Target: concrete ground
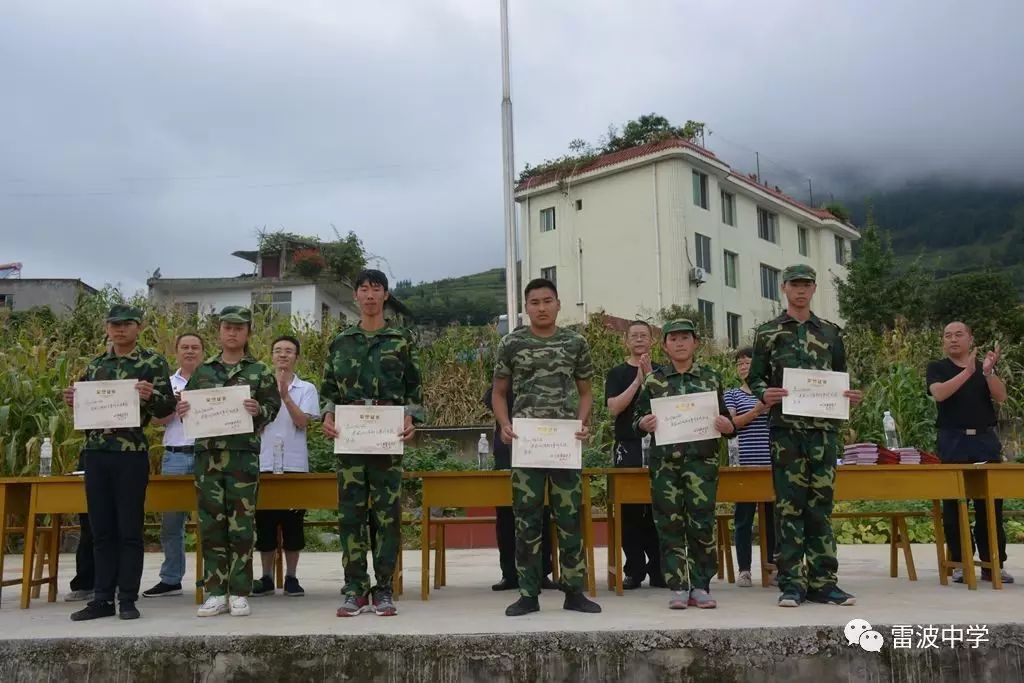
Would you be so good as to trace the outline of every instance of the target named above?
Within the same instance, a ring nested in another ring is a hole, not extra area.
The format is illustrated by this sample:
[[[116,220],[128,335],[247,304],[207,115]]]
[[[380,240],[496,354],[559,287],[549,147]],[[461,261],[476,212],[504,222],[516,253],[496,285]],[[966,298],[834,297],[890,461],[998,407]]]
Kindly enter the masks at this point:
[[[502,610],[517,597],[513,592],[494,593],[489,586],[499,578],[496,550],[449,550],[447,587],[431,591],[429,602],[419,600],[419,551],[405,552],[406,591],[399,604],[400,615],[386,619],[370,614],[343,620],[335,616],[342,580],[341,557],[339,553],[308,553],[301,557],[299,576],[307,595],[301,598],[276,596],[251,599],[252,616],[197,619],[192,593],[177,597],[139,600],[142,620],[122,622],[114,617],[76,625],[67,617],[83,603],[45,602],[46,588],[28,611],[18,609],[19,587],[4,588],[0,605],[0,639],[83,637],[356,634],[413,634],[417,635],[684,629],[714,629],[842,625],[856,617],[873,624],[958,625],[1024,623],[1024,586],[1008,585],[1000,592],[979,581],[979,591],[969,592],[964,585],[941,586],[938,581],[934,545],[913,546],[919,581],[910,583],[901,564],[901,578],[888,577],[889,558],[887,545],[840,546],[840,585],[859,599],[855,608],[807,604],[795,610],[776,607],[777,589],[741,588],[716,580],[711,588],[720,605],[714,610],[668,611],[666,590],[643,588],[618,597],[607,590],[603,571],[598,571],[598,601],[604,609],[603,615],[585,615],[561,610],[562,595],[549,592],[541,596],[542,612],[514,619],[505,617]],[[1009,547],[1009,571],[1024,581],[1024,544]],[[146,554],[143,589],[156,583],[161,555]],[[61,556],[60,587],[63,594],[74,571],[74,556]],[[16,578],[21,567],[20,556],[7,556],[4,579]],[[598,567],[603,570],[606,557],[603,547],[595,551]],[[195,578],[190,573],[183,583],[190,586]]]

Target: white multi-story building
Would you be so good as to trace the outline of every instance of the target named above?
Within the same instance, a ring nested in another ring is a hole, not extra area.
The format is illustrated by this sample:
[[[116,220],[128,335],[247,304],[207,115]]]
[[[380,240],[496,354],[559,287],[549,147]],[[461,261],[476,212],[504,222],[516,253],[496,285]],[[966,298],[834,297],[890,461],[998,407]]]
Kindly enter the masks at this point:
[[[736,172],[707,149],[676,138],[604,155],[568,176],[546,175],[528,179],[516,187],[523,247],[523,282],[539,276],[555,280],[562,304],[561,320],[578,323],[597,310],[623,318],[649,318],[672,304],[695,307],[711,322],[715,337],[735,347],[749,340],[753,327],[776,316],[785,305],[780,291],[781,271],[790,264],[809,263],[818,272],[818,289],[813,306],[818,315],[839,322],[838,305],[833,277],[844,278],[852,240],[859,238],[856,229],[823,210],[809,207],[747,175]]]

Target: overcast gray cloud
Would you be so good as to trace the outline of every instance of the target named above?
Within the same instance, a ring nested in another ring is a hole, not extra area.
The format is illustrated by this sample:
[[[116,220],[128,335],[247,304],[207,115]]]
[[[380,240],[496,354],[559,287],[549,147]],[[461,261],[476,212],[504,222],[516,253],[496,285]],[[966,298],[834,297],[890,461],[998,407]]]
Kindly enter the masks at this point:
[[[385,257],[394,275],[420,280],[472,272],[502,264],[498,0],[394,0],[376,5],[323,0],[144,2],[6,1],[0,13],[0,258],[25,262],[25,277],[81,277],[94,285],[117,281],[134,290],[157,265],[167,277],[237,274],[247,267],[229,252],[251,247],[259,225],[330,237],[331,225],[358,233],[371,253]],[[708,146],[739,168],[751,169],[756,148],[767,179],[798,193],[810,175],[821,190],[839,191],[837,178],[853,173],[879,184],[939,173],[996,180],[1018,179],[1024,169],[1022,42],[1024,2],[991,0],[972,7],[945,0],[905,2],[728,2],[510,0],[517,166],[561,154],[571,138],[598,139],[611,124],[654,110],[680,122],[690,118],[709,123]]]

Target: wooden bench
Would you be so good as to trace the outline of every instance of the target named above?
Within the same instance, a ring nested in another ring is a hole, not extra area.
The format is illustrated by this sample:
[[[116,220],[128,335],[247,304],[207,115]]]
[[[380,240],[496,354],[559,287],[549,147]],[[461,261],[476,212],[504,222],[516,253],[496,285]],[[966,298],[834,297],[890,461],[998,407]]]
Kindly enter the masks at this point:
[[[898,560],[899,550],[903,552],[908,578],[912,581],[917,581],[917,576],[906,521],[906,517],[930,517],[929,513],[922,511],[867,511],[863,512],[834,512],[831,519],[866,519],[877,518],[888,519],[890,523],[890,576],[894,578],[898,577]],[[729,584],[735,582],[733,559],[731,551],[732,542],[729,523],[733,518],[732,514],[716,514],[718,555],[718,577],[721,581],[727,575]],[[776,567],[772,564],[767,565],[768,571],[774,571]]]

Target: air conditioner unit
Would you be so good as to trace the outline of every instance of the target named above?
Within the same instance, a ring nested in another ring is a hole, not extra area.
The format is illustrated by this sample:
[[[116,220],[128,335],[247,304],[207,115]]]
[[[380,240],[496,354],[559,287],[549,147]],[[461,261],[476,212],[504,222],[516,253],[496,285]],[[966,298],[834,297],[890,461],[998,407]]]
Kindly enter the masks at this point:
[[[699,267],[693,267],[690,271],[690,281],[698,285],[702,284],[706,281],[707,277],[707,273],[703,268],[698,266]]]

